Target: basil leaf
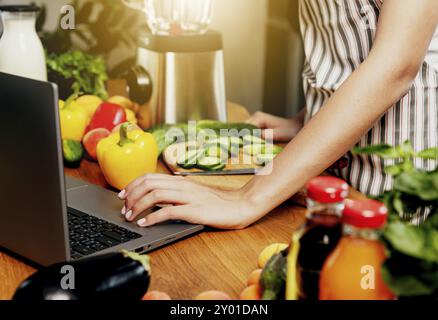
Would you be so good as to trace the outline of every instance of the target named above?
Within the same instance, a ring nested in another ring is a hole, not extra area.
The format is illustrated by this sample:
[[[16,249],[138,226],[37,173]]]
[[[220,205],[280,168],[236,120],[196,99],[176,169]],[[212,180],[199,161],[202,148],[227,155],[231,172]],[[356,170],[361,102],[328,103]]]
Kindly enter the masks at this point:
[[[413,274],[411,275],[401,275],[393,276],[392,272],[386,263],[382,268],[381,273],[382,277],[393,293],[400,297],[428,296],[434,293],[436,287],[432,286],[432,287],[424,283]]]
[[[429,173],[416,170],[409,172],[405,172],[401,174],[395,179],[394,184],[394,189],[401,192],[411,195],[414,195],[425,201],[433,201],[438,200],[438,173]]]
[[[362,147],[355,147],[352,149],[352,153],[356,155],[376,155],[386,159],[396,159],[401,157],[400,151],[398,148],[390,146],[390,145],[383,144],[381,145],[377,145]]]
[[[416,156],[423,159],[429,159],[434,160],[438,159],[438,148],[430,148],[432,149],[427,149],[417,154]]]
[[[412,226],[408,226],[401,222],[396,222],[389,225],[385,231],[384,237],[391,245],[395,249],[400,252],[409,256],[420,258],[424,255],[421,254],[425,244],[424,236],[418,228]]]
[[[411,142],[409,141],[405,141],[405,142],[397,147],[396,148],[399,155],[404,158],[410,158],[414,156],[415,154],[413,146]]]
[[[396,165],[385,167],[384,172],[392,176],[396,176],[402,173],[403,169],[402,170],[402,165],[398,164]]]

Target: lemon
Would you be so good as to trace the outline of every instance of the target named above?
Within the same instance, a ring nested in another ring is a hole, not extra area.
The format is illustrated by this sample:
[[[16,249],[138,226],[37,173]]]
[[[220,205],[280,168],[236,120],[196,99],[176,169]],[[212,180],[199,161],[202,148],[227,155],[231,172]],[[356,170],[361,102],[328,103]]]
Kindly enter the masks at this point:
[[[260,268],[264,268],[266,264],[275,254],[279,253],[289,247],[288,246],[287,244],[279,243],[274,243],[265,248],[261,253],[258,259],[258,263]]]

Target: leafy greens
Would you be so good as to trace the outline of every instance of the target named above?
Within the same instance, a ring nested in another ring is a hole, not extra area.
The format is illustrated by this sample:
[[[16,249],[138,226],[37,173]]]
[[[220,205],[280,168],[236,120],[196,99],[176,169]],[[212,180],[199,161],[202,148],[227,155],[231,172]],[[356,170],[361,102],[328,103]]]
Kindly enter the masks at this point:
[[[387,227],[382,237],[382,241],[387,246],[388,258],[383,267],[382,274],[385,281],[394,293],[400,297],[415,297],[438,298],[438,170],[428,171],[417,169],[414,165],[414,159],[438,160],[438,148],[429,149],[416,153],[410,142],[405,142],[404,144],[394,147],[387,145],[370,146],[363,148],[354,148],[353,154],[376,155],[386,159],[395,160],[395,164],[386,168],[386,172],[394,177],[394,189],[386,192],[378,198],[385,203],[392,215]],[[424,225],[417,227],[401,220],[399,216],[403,213],[414,214],[421,211],[430,214]]]

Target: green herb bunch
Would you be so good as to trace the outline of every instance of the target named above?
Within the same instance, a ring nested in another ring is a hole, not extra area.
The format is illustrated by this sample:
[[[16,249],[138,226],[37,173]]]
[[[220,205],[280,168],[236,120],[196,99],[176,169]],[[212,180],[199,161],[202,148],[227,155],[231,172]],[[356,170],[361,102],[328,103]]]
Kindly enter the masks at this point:
[[[438,148],[427,149],[421,152],[415,152],[410,141],[398,146],[380,145],[353,149],[354,154],[376,155],[386,159],[395,160],[395,164],[386,168],[386,172],[394,177],[394,186],[393,190],[385,192],[379,199],[385,203],[391,214],[391,218],[382,236],[382,240],[387,249],[388,258],[383,267],[382,274],[385,281],[395,294],[401,298],[427,298],[438,299],[438,169],[428,171],[417,169],[414,165],[414,159],[433,160],[438,160]],[[424,225],[418,227],[401,220],[400,216],[407,213],[411,215],[420,211],[430,214]]]
[[[76,92],[82,92],[88,94],[92,94],[101,97],[102,99],[106,99],[108,95],[105,86],[105,82],[108,78],[105,63],[102,58],[93,56],[77,50],[72,50],[65,53],[59,54],[52,53],[47,55],[46,60],[48,68],[49,76],[61,77],[64,79],[56,79],[55,82],[70,81],[71,83],[71,91]]]
[[[353,149],[353,154],[376,155],[388,160],[394,160],[396,163],[385,168],[385,172],[393,176],[394,180],[393,190],[386,192],[378,198],[386,204],[390,212],[400,216],[404,215],[408,217],[416,213],[420,210],[426,211],[425,209],[434,211],[438,211],[438,169],[432,171],[428,171],[417,169],[414,165],[414,159],[433,160],[438,160],[438,148],[429,149],[416,153],[410,141],[395,147],[387,145],[379,145],[362,148],[357,147]]]

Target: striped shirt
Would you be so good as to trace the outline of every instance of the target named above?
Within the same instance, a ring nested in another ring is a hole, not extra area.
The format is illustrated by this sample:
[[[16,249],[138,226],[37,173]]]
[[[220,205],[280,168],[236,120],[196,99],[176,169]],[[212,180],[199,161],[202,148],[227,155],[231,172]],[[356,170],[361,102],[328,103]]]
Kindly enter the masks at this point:
[[[300,0],[300,21],[306,60],[303,74],[305,95],[307,106],[307,121],[314,116],[331,96],[368,56],[372,46],[382,5],[382,0]],[[389,109],[386,113],[360,141],[359,146],[378,144],[398,145],[410,139],[417,151],[438,146],[438,29],[421,68],[410,90],[402,99]],[[365,194],[376,196],[391,188],[393,184],[392,177],[384,173],[384,167],[395,163],[372,156],[356,156],[348,153],[349,167],[336,173]],[[430,170],[435,168],[436,162],[417,159],[415,163],[417,167]],[[418,217],[413,219],[413,223],[421,223]]]

